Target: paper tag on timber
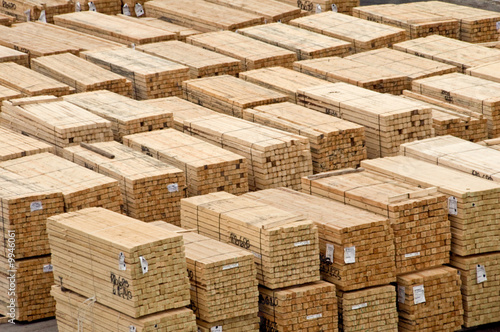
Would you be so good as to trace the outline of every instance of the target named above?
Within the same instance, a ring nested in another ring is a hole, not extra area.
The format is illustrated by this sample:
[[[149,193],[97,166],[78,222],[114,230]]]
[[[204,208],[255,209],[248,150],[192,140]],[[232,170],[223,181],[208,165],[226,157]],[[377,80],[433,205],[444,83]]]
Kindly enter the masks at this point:
[[[476,267],[477,283],[481,283],[487,281],[486,271],[485,270],[485,266],[483,265],[479,265],[479,263]]]
[[[344,261],[346,264],[350,264],[355,263],[355,246],[351,246],[353,247],[348,247],[344,248]]]
[[[48,265],[44,265],[43,268],[43,272],[46,273],[53,272],[53,265],[51,264],[46,264]]]
[[[307,316],[306,319],[308,320],[320,318],[322,317],[322,313],[317,313],[319,314],[315,314]]]
[[[129,332],[136,332],[137,330],[135,326],[131,325],[129,327]]]
[[[202,332],[200,327],[198,327],[197,332]]]
[[[300,246],[309,245],[310,243],[310,242],[308,239],[307,241],[303,241],[294,243],[295,248],[296,247]]]
[[[96,6],[95,6],[94,2],[90,2],[92,1],[88,2],[89,11],[92,11],[97,12]]]
[[[131,14],[129,6],[126,4],[124,4],[122,9],[123,15],[130,16],[131,16]]]
[[[496,29],[499,30],[500,30],[500,21],[497,21],[496,24]]]
[[[322,11],[322,9],[320,4],[318,4],[317,3],[315,12],[317,13],[321,13]]]
[[[425,303],[426,302],[425,297],[424,285],[418,285],[420,286],[415,286],[413,287],[414,303],[415,304]]]
[[[420,252],[415,252],[413,253],[405,254],[405,258],[410,258],[420,256]]]
[[[211,332],[222,332],[223,330],[222,331],[222,326],[213,326],[215,327],[211,327]]]
[[[121,271],[125,271],[126,269],[125,257],[123,252],[120,252],[119,255],[119,270]]]
[[[76,2],[75,7],[75,12],[81,12],[81,6],[80,2]]]
[[[325,256],[331,261],[329,262],[333,262],[334,252],[334,246],[335,245],[327,243],[329,244],[326,244],[326,254]]]
[[[174,183],[167,185],[167,188],[169,192],[178,192],[178,183]]]
[[[403,286],[399,286],[399,284],[397,288],[398,296],[398,302],[401,303],[405,303],[405,287]]]
[[[226,270],[235,268],[239,267],[239,263],[236,263],[232,264],[223,266],[223,270]]]
[[[140,261],[143,275],[144,274],[148,272],[148,263],[146,259],[142,256],[139,257]]]
[[[35,201],[30,203],[30,210],[31,212],[38,211],[43,209],[43,205],[41,201]]]
[[[136,3],[134,9],[137,17],[139,17],[143,15],[144,15],[144,10],[141,4],[140,3]]]
[[[26,16],[28,22],[31,21],[31,10],[27,9],[29,10],[24,11],[24,13]]]
[[[257,253],[252,251],[252,254],[256,257],[260,259],[262,258],[261,254]]]
[[[46,14],[45,10],[42,10],[39,17],[38,21],[45,23],[47,23],[46,18]]]
[[[334,4],[332,4],[331,7],[332,12],[338,12],[338,9],[336,5]]]
[[[457,200],[454,196],[450,196],[448,199],[448,205],[449,215],[457,215],[458,209],[457,211],[458,205]]]
[[[367,303],[363,303],[356,305],[352,306],[352,310],[356,310],[362,308],[367,307]]]

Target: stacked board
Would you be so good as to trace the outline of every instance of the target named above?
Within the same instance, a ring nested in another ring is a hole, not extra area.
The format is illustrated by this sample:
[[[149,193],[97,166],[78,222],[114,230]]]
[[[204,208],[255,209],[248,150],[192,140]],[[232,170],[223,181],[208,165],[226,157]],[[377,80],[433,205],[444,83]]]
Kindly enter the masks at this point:
[[[137,133],[163,129],[173,127],[172,113],[156,107],[148,105],[112,92],[103,90],[99,91],[75,94],[63,98],[64,100],[98,116],[110,121],[114,139],[121,142],[124,136]]]
[[[188,198],[181,201],[181,224],[183,228],[195,230],[199,234],[246,249],[255,255],[254,260],[257,267],[257,277],[259,284],[268,288],[274,289],[302,284],[319,280],[318,241],[318,231],[312,222],[298,215],[281,210],[265,204],[224,192]]]
[[[412,83],[412,91],[419,94],[462,107],[464,107],[470,110],[484,115],[488,121],[488,132],[489,138],[495,138],[500,137],[500,83],[492,82],[484,79],[456,73],[433,77],[416,80]]]
[[[0,115],[0,124],[13,130],[40,140],[53,145],[57,148],[62,148],[84,142],[89,142],[109,141],[113,139],[113,135],[110,122],[79,107],[55,97],[47,96],[39,96],[12,100],[3,102]]]
[[[0,102],[4,100],[13,99],[17,99],[23,97],[23,94],[20,92],[16,90],[11,89],[7,87],[0,85]]]
[[[140,45],[148,43],[158,42],[175,39],[176,37],[175,33],[170,32],[132,21],[126,21],[117,17],[96,12],[90,11],[82,11],[55,16],[54,20],[56,25],[72,29],[80,32],[89,34],[123,44],[131,44]]]
[[[500,61],[494,62],[488,62],[488,63],[469,68],[465,70],[465,74],[476,77],[500,83],[500,75],[498,74],[500,70]]]
[[[188,274],[191,284],[191,308],[199,320],[211,323],[249,315],[257,316],[259,294],[253,255],[244,249],[235,247],[175,226],[162,221],[158,221],[153,224],[164,229],[181,234],[184,240]]]
[[[466,328],[499,321],[500,313],[500,297],[498,296],[500,287],[500,252],[495,253],[469,256],[462,257],[457,255],[451,255],[450,264],[459,271],[462,284],[461,290],[463,303],[464,315],[464,325]]]
[[[172,166],[161,162],[155,159],[116,142],[90,143],[90,150],[84,147],[77,146],[66,148],[63,152],[63,157],[77,164],[119,181],[121,192],[124,199],[124,212],[129,216],[147,222],[163,219],[174,224],[180,224],[180,199],[185,196],[185,177],[183,171]]]
[[[46,152],[56,152],[53,146],[38,140],[26,136],[0,126],[0,161],[4,161],[18,158],[34,154]]]
[[[500,61],[500,49],[488,48],[483,46],[457,40],[438,35],[431,35],[423,38],[419,38],[398,43],[393,46],[394,49],[422,57],[456,66],[459,72],[464,72],[469,68],[474,67],[496,61]]]
[[[445,266],[403,275],[397,277],[398,291],[398,306],[399,318],[398,331],[432,332],[437,331],[456,331],[460,329],[463,322],[463,313],[462,298],[460,290],[461,282],[457,270],[446,266]]]
[[[181,82],[188,79],[188,67],[135,50],[124,48],[106,51],[84,52],[80,54],[83,58],[102,67],[125,77],[132,81],[134,98],[140,100],[181,95]]]
[[[384,47],[390,47],[394,44],[406,40],[406,32],[402,29],[389,26],[334,12],[326,12],[315,15],[307,16],[290,21],[291,25],[349,42],[353,45],[353,51],[356,53]]]
[[[52,217],[47,220],[47,225],[54,269],[54,279],[63,287],[87,298],[94,297],[99,303],[126,315],[136,318],[170,309],[179,308],[189,304],[189,282],[187,274],[183,240],[181,235],[102,208],[89,208]]]
[[[447,215],[446,196],[438,193],[436,188],[424,189],[366,171],[346,170],[342,171],[325,173],[303,178],[302,191],[311,194],[336,200],[345,204],[361,208],[387,217],[394,233],[395,259],[396,270],[398,274],[411,272],[441,265],[449,262],[449,254],[451,242],[450,223]]]
[[[240,60],[214,52],[179,41],[169,41],[165,42],[155,43],[139,46],[136,49],[155,56],[179,63],[189,67],[189,78],[192,79],[209,76],[228,75],[232,75],[236,76],[242,69],[242,64]]]
[[[324,11],[331,11],[346,14],[352,15],[352,9],[360,5],[360,0],[342,0],[338,1],[332,0],[277,0],[277,1],[285,3],[296,6],[306,12],[313,13],[320,13]]]
[[[337,291],[339,310],[339,330],[345,332],[361,332],[365,331],[394,332],[398,332],[398,315],[396,303],[396,294],[394,286],[388,285],[348,292]]]
[[[248,315],[240,316],[216,322],[211,323],[197,319],[198,332],[212,332],[217,330],[221,328],[225,331],[234,332],[255,332],[259,331],[259,318],[257,314],[252,314]]]
[[[40,57],[32,59],[31,64],[31,68],[35,71],[65,84],[73,88],[77,93],[104,89],[126,96],[132,96],[132,84],[128,79],[110,71],[104,69],[95,64],[89,62],[69,53]]]
[[[299,90],[298,95],[299,104],[333,116],[365,126],[366,144],[368,158],[381,157],[397,155],[400,144],[420,139],[430,137],[432,126],[432,110],[424,105],[395,96],[372,91],[341,82],[325,86],[312,87]]]
[[[42,153],[34,155],[7,161],[1,162],[0,167],[17,174],[31,182],[53,191],[62,192],[64,199],[64,212],[73,211],[88,207],[102,207],[112,211],[120,212],[123,201],[121,195],[120,189],[117,181],[106,176],[91,171],[64,159],[49,153]],[[33,207],[39,207],[36,203]]]
[[[125,145],[172,165],[184,171],[186,180],[188,196],[202,195],[213,192],[222,191],[237,194],[248,192],[248,172],[247,160],[241,156],[180,132],[173,129],[164,129],[164,130],[125,136],[123,141]]]
[[[171,23],[164,20],[159,19],[151,17],[145,17],[139,18],[120,14],[116,17],[130,21],[146,25],[173,33],[176,35],[176,40],[185,41],[186,37],[197,34],[201,33],[201,32],[193,29],[187,28],[183,26]]]
[[[272,0],[206,0],[209,2],[219,5],[235,9],[260,16],[264,18],[264,23],[281,22],[286,23],[293,19],[301,16],[301,11],[299,8],[276,1]]]
[[[294,52],[247,37],[240,34],[228,31],[219,31],[215,32],[207,33],[191,36],[185,39],[187,43],[204,48],[208,50],[217,52],[237,59],[241,61],[243,66],[243,71],[268,67],[279,66],[288,68],[292,68],[293,62],[297,60],[296,54]]]
[[[493,182],[454,170],[403,156],[361,161],[361,166],[367,169],[414,185],[418,185],[424,188],[437,187],[439,192],[448,196],[449,217],[452,235],[451,252],[463,256],[496,251],[500,250],[498,239],[500,239],[500,229],[496,221],[500,211],[498,200],[500,193],[500,185]]]
[[[482,145],[496,150],[500,150],[500,139],[491,139],[489,140],[485,140],[481,142],[477,143]]]
[[[234,31],[241,28],[264,23],[264,17],[235,9],[200,0],[185,0],[181,3],[174,0],[157,0],[146,2],[144,7],[149,17],[160,18],[172,23],[181,25],[204,32],[223,30],[229,30]]]
[[[275,331],[279,332],[292,331],[313,331],[338,332],[338,313],[335,285],[329,283],[324,281],[318,281],[301,285],[272,290],[262,286],[259,287],[259,315],[261,318],[261,331]]]
[[[15,21],[15,17],[6,14],[0,13],[0,25],[9,26],[11,26],[14,21]]]
[[[60,286],[53,285],[50,294],[56,301],[55,309],[56,313],[58,332],[71,332],[75,331],[88,332],[107,332],[115,330],[144,332],[155,330],[167,332],[175,332],[179,331],[192,332],[196,332],[196,321],[193,312],[189,309],[184,307],[180,308],[167,310],[139,318],[134,318],[87,298],[66,289],[63,290]]]
[[[242,156],[246,158],[248,167],[249,190],[253,190],[280,187],[288,187],[300,190],[300,177],[313,174],[312,161],[309,140],[304,137],[222,114],[216,114],[202,117],[196,117],[184,120],[184,132]]]
[[[0,46],[0,63],[5,62],[14,62],[20,65],[22,65],[26,67],[29,67],[29,58],[27,54],[4,46]]]
[[[351,53],[351,43],[334,38],[322,35],[318,33],[285,24],[277,23],[272,23],[237,30],[239,33],[275,46],[281,47],[296,53],[298,60],[312,59],[331,56],[338,56],[342,57]]]
[[[314,222],[318,229],[320,260],[320,270],[322,279],[335,284],[337,289],[347,291],[387,284],[395,281],[396,269],[394,262],[394,236],[387,218],[352,207],[346,206],[337,202],[301,193],[285,188],[279,188],[248,193],[242,196],[296,214],[300,214]]]
[[[69,0],[32,0],[28,1],[24,0],[9,0],[4,2],[0,8],[0,12],[15,17],[16,21],[24,22],[29,21],[35,21],[39,20],[48,23],[54,23],[54,16],[57,15],[73,12],[75,9],[73,1]]]

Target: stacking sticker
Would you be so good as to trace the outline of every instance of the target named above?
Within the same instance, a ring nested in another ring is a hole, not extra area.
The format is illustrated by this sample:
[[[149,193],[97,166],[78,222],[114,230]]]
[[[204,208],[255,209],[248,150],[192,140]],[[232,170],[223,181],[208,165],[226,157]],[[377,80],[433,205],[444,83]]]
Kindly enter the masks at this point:
[[[397,289],[398,293],[398,302],[400,303],[404,303],[405,301],[405,287],[403,286],[399,286],[399,284]]]
[[[121,271],[125,271],[126,269],[125,257],[123,253],[124,252],[120,252],[119,257],[119,270]]]
[[[366,307],[367,307],[367,303],[363,303],[356,305],[352,306],[352,310],[355,310],[360,309]]]
[[[353,247],[348,247],[344,248],[344,260],[346,264],[350,264],[355,263],[355,246],[351,246]]]
[[[326,244],[326,258],[327,258],[331,261],[329,262],[333,262],[334,250],[334,245],[332,244]]]
[[[139,257],[140,261],[143,275],[144,274],[148,272],[148,264],[146,260],[143,256],[141,256]]]
[[[420,256],[420,252],[415,252],[413,253],[405,254],[405,258],[410,258]]]
[[[458,210],[457,209],[458,206],[456,197],[452,196],[451,195],[448,199],[448,210],[449,210],[448,214],[451,215],[457,215]]]
[[[413,286],[414,304],[426,303],[425,298],[424,285]]]
[[[485,272],[485,267],[484,265],[480,265],[478,264],[476,268],[477,282],[477,283],[481,283],[487,281],[486,270]]]

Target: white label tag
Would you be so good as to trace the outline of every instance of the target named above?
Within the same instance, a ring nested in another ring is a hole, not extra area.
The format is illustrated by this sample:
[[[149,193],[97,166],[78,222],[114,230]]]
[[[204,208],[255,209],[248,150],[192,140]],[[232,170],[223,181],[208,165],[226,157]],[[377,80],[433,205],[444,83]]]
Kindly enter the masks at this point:
[[[353,247],[348,247],[344,248],[344,261],[346,264],[350,264],[355,263],[355,246],[351,246]]]
[[[484,265],[480,265],[478,264],[476,268],[477,282],[477,283],[481,283],[487,281],[486,270],[485,272],[485,267]]]
[[[143,275],[144,274],[148,272],[148,261],[147,263],[146,259],[142,256],[139,257],[140,261],[142,270]]]
[[[81,12],[81,6],[80,2],[76,2],[75,7],[75,12]]]
[[[415,252],[413,253],[405,254],[405,258],[408,258],[420,256],[420,252]]]
[[[28,8],[28,10],[24,11],[24,13],[26,17],[28,22],[31,21],[31,12]]]
[[[129,332],[136,332],[137,330],[135,326],[131,325],[130,327],[129,325]]]
[[[322,11],[322,9],[320,4],[318,4],[317,3],[315,12],[317,13],[321,13]]]
[[[30,203],[30,208],[31,212],[38,211],[43,209],[43,205],[41,201],[35,201]]]
[[[96,12],[97,10],[95,5],[94,2],[90,2],[92,1],[88,2],[89,11],[92,11]]]
[[[235,268],[239,267],[239,263],[236,263],[232,264],[223,266],[223,270],[226,270]]]
[[[46,19],[46,15],[45,10],[42,10],[39,17],[38,21],[45,23],[47,23]]]
[[[356,310],[362,308],[367,307],[367,303],[363,303],[356,305],[352,306],[352,310]]]
[[[125,271],[126,269],[125,257],[123,252],[120,252],[119,255],[119,270],[121,271]]]
[[[262,256],[260,256],[262,255],[252,251],[252,254],[259,259],[261,259]]]
[[[169,192],[178,192],[178,183],[174,183],[167,185],[167,188]]]
[[[399,286],[399,284],[397,288],[398,296],[398,302],[401,303],[405,303],[405,287],[403,286]]]
[[[222,331],[222,326],[213,326],[215,327],[211,327],[211,332],[222,332],[223,330]]]
[[[122,10],[123,14],[127,16],[131,16],[130,8],[129,8],[127,4],[124,4]]]
[[[200,330],[202,329],[198,327],[197,330],[197,332],[203,332]]]
[[[309,245],[310,243],[310,242],[308,239],[307,241],[303,241],[294,243],[295,248],[296,247],[300,246]]]
[[[500,21],[497,21],[496,24],[496,29],[499,30],[500,30]]]
[[[320,318],[322,317],[322,313],[318,313],[320,314],[317,314],[306,316],[306,319],[309,320]]]
[[[326,244],[326,252],[325,256],[331,261],[329,262],[333,262],[334,258],[334,245],[332,244]]]
[[[425,303],[426,302],[425,297],[424,285],[418,285],[420,286],[415,286],[413,287],[414,303],[415,304]]]
[[[331,7],[332,12],[338,12],[338,9],[336,5],[334,4],[332,4]]]
[[[458,207],[457,199],[454,196],[450,196],[448,199],[448,205],[449,215],[457,215],[458,211],[457,209]]]
[[[46,264],[48,265],[44,265],[43,268],[43,272],[46,273],[53,272],[53,265],[51,264]]]
[[[143,15],[144,15],[144,10],[141,4],[140,3],[136,3],[134,8],[135,10],[136,16],[139,17]]]

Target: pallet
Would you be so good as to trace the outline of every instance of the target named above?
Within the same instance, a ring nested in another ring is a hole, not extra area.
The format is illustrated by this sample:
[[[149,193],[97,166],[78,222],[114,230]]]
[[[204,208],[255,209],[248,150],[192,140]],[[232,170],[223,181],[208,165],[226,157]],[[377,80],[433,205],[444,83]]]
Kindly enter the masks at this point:
[[[181,82],[189,78],[188,74],[189,68],[185,66],[163,59],[138,51],[124,48],[106,51],[86,52],[81,52],[81,57],[106,69],[121,75],[132,81],[133,87],[133,95],[135,99],[140,100],[158,98],[172,96],[180,96],[182,92]]]
[[[55,153],[55,148],[51,145],[30,137],[23,135],[4,127],[0,126],[0,161],[5,161],[39,153],[48,152]]]
[[[398,291],[398,306],[399,318],[398,331],[416,331],[420,332],[449,331],[456,331],[460,329],[463,322],[463,314],[462,297],[460,292],[461,282],[457,270],[447,266],[443,266],[418,272],[402,275],[397,277]]]
[[[500,229],[492,222],[500,212],[500,207],[497,202],[500,191],[500,184],[454,170],[403,156],[361,161],[361,167],[413,185],[417,185],[424,188],[437,187],[439,192],[448,196],[449,217],[452,235],[451,252],[463,256],[498,251],[500,250],[500,244],[496,239],[500,239]]]
[[[391,227],[394,233],[395,261],[397,275],[437,266],[448,263],[451,241],[450,224],[447,214],[446,196],[437,192],[437,188],[423,189],[368,171],[348,169],[335,172],[328,172],[303,178],[303,192],[317,196],[333,199],[344,204],[360,208],[375,213],[380,214],[389,219]],[[432,235],[427,233],[432,229]],[[361,258],[367,255],[361,254]],[[366,242],[371,243],[372,239]]]
[[[222,192],[188,198],[181,201],[181,224],[183,228],[190,229],[208,237],[243,248],[254,254],[254,258],[257,268],[257,277],[259,284],[268,288],[274,289],[298,285],[319,280],[318,241],[318,232],[312,221],[308,220],[301,216],[294,214],[245,198]]]
[[[151,224],[182,235],[184,240],[188,275],[191,285],[191,302],[190,307],[195,314],[197,319],[209,323],[216,323],[222,321],[250,315],[257,317],[259,296],[256,276],[257,272],[253,255],[244,249],[235,247],[196,233],[161,221],[157,221]]]
[[[223,191],[236,194],[241,194],[248,191],[248,170],[246,158],[203,141],[172,129],[164,129],[164,130],[125,136],[123,140],[125,145],[172,165],[184,171],[187,185],[187,196],[205,195],[212,192]]]
[[[287,102],[275,104],[265,105],[243,110],[243,119],[308,138],[310,146],[313,169],[313,173],[317,173],[349,167],[357,168],[361,160],[366,159],[366,152],[364,127],[350,122],[297,105]]]
[[[14,23],[15,19],[15,17],[7,14],[0,13],[0,25],[9,26],[10,26]]]
[[[0,47],[0,63],[7,62],[14,62],[20,65],[27,67],[29,67],[29,59],[28,55],[24,53],[7,47],[1,46]]]
[[[114,330],[126,331],[131,330],[139,332],[158,330],[169,332],[183,331],[188,332],[196,332],[196,320],[191,310],[183,307],[163,311],[140,318],[134,318],[78,294],[66,289],[63,290],[60,286],[53,285],[49,294],[56,300],[56,313],[58,332],[71,332],[75,331],[88,332],[106,332]]]
[[[298,8],[278,1],[270,0],[205,0],[208,2],[222,6],[235,9],[252,14],[263,17],[265,23],[279,22],[286,23],[295,18],[301,17],[301,10]]]
[[[212,323],[206,322],[202,320],[197,319],[198,332],[212,332],[218,329],[222,328],[224,332],[259,332],[259,318],[257,313],[248,315],[240,316],[233,318]]]
[[[54,267],[54,281],[63,287],[87,298],[94,297],[98,303],[126,315],[136,318],[189,305],[189,280],[187,275],[183,241],[180,235],[120,214],[101,208],[89,208],[48,218],[47,227],[52,255],[52,263]]]
[[[5,100],[16,99],[24,97],[22,96],[24,95],[20,92],[16,90],[0,85],[0,102],[4,101]]]
[[[262,16],[200,0],[185,0],[181,3],[174,0],[157,0],[146,2],[144,7],[149,17],[158,18],[193,29],[204,32],[224,30],[234,31],[246,27],[264,23],[264,17]]]
[[[69,53],[40,57],[32,59],[31,64],[31,69],[53,79],[63,83],[73,88],[77,93],[100,90],[108,90],[126,96],[132,96],[132,83],[128,79],[110,71],[104,69],[96,65]]]
[[[110,121],[114,139],[119,142],[122,142],[124,136],[138,133],[164,129],[165,128],[171,128],[173,125],[172,113],[153,106],[148,106],[143,103],[109,91],[100,90],[98,91],[75,94],[64,97],[65,101],[84,109],[91,113]]]
[[[313,14],[314,13],[320,13],[326,11],[332,11],[350,15],[352,15],[353,8],[360,5],[360,0],[342,0],[338,1],[332,0],[277,0],[277,1],[285,3],[296,6],[307,13]]]
[[[323,13],[304,17],[290,21],[290,25],[298,27],[352,43],[353,47],[353,52],[356,53],[386,47],[390,47],[394,44],[406,40],[406,34],[405,30],[389,26],[334,12]]]
[[[54,23],[54,16],[72,12],[75,10],[75,3],[71,0],[7,0],[0,8],[0,13],[15,17],[15,20],[21,22],[43,20],[47,23]]]
[[[139,18],[120,14],[115,17],[142,24],[176,34],[176,40],[185,42],[187,37],[201,33],[201,32],[193,29],[187,28],[183,26],[171,23],[164,20],[150,17],[143,17]]]
[[[179,41],[169,41],[144,45],[137,47],[136,49],[155,56],[166,59],[170,61],[176,62],[189,67],[189,78],[192,79],[211,76],[228,75],[236,76],[242,69],[242,64],[240,60],[233,58],[214,52]]]
[[[333,284],[323,281],[318,281],[301,285],[272,290],[263,286],[259,286],[259,315],[261,319],[261,331],[307,331],[311,330],[329,332],[338,332],[337,300],[335,287]]]
[[[289,68],[293,68],[293,62],[297,60],[296,54],[294,52],[253,39],[234,32],[226,31],[219,31],[191,36],[185,39],[187,43],[197,46],[238,59],[242,62],[244,71],[268,67],[279,66]]]
[[[339,307],[339,330],[343,332],[371,331],[378,332],[398,332],[398,315],[396,305],[396,294],[394,286],[388,285],[365,289],[349,292],[344,292],[337,290],[337,294]]]
[[[122,1],[118,0],[84,0],[78,2],[78,4],[75,3],[75,12],[81,12],[79,11],[85,12],[91,10],[89,6],[89,2],[91,2],[93,6],[91,6],[94,11],[104,14],[109,15],[115,15],[121,13],[122,9]]]
[[[22,259],[15,258],[15,262],[9,263],[7,258],[0,256],[0,313],[6,316],[10,319],[14,318],[17,321],[21,321],[28,322],[46,318],[53,317],[55,313],[55,301],[50,295],[50,288],[54,281],[51,263],[51,256],[47,255],[34,258]],[[14,312],[11,316],[11,309],[7,307],[14,300]],[[14,295],[12,293],[11,280],[13,280],[15,287]],[[13,274],[15,275],[15,279],[6,279]]]
[[[183,171],[170,165],[161,162],[155,159],[116,142],[91,143],[89,146],[75,146],[64,149],[63,154],[64,158],[96,172],[118,180],[124,201],[123,211],[130,217],[146,222],[158,220],[164,220],[170,223],[180,225],[180,199],[185,197],[186,182]],[[115,157],[110,159],[110,155]]]
[[[263,190],[246,194],[242,196],[292,213],[300,214],[314,222],[318,229],[320,271],[322,279],[334,284],[337,289],[345,291],[354,290],[387,284],[396,280],[396,267],[394,263],[394,236],[388,218],[326,199],[301,193],[285,188]]]
[[[365,126],[366,145],[368,158],[391,156],[397,155],[401,144],[419,139],[430,137],[432,125],[432,116],[431,109],[412,101],[405,100],[399,97],[387,94],[383,94],[365,89],[341,82],[325,86],[321,86],[302,89],[298,91],[299,104],[323,113],[329,114],[354,123]]]

